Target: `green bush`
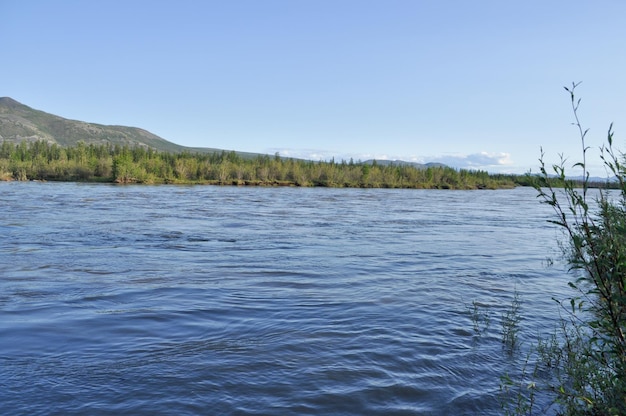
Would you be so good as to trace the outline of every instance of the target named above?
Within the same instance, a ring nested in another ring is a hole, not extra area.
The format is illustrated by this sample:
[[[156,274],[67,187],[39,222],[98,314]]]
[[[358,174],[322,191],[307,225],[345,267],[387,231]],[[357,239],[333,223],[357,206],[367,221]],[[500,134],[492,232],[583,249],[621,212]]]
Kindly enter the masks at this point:
[[[513,381],[507,376],[503,377],[503,390],[507,393],[516,392],[508,401],[507,414],[532,414],[536,390],[540,389],[552,397],[552,409],[563,415],[626,415],[626,168],[624,155],[613,150],[613,137],[612,124],[608,131],[607,142],[600,150],[600,158],[619,186],[616,192],[602,190],[591,195],[587,159],[589,148],[586,143],[587,130],[582,129],[578,114],[580,100],[576,100],[574,93],[578,83],[565,88],[570,96],[575,122],[582,145],[582,160],[572,167],[583,171],[583,182],[575,182],[567,178],[564,159],[549,168],[545,165],[542,151],[540,173],[535,179],[535,187],[542,202],[551,206],[555,214],[553,222],[564,232],[565,241],[562,245],[564,256],[575,278],[569,285],[575,290],[575,295],[560,302],[561,320],[558,331],[549,340],[541,340],[530,352],[534,366],[532,373],[523,368],[521,380]],[[522,385],[532,386],[523,390]]]

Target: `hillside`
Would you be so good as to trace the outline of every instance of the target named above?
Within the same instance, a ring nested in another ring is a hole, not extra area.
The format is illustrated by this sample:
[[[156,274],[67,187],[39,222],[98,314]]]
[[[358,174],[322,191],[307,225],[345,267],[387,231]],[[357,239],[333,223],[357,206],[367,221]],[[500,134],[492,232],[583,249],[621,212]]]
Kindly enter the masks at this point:
[[[422,169],[426,169],[430,167],[447,167],[445,164],[433,162],[424,164],[415,162],[410,162],[399,160],[387,160],[370,159],[361,163],[371,165],[375,163],[382,166],[409,166]]]
[[[182,146],[166,140],[141,128],[112,125],[104,125],[68,119],[29,107],[9,97],[0,97],[0,141],[7,141],[11,143],[43,141],[57,144],[64,147],[72,147],[81,141],[87,144],[104,145],[108,144],[150,148],[160,151],[176,153],[185,152],[209,154],[222,152],[226,149],[188,147]],[[409,166],[425,169],[429,167],[445,167],[445,165],[434,163],[423,164],[396,160],[368,160],[362,163],[371,166],[374,162],[381,166]],[[255,158],[262,155],[254,153],[235,151],[238,156],[246,159]]]
[[[176,153],[185,151],[205,153],[221,152],[221,149],[207,148],[192,148],[179,145],[168,141],[143,129],[133,127],[104,125],[68,119],[31,108],[9,97],[0,97],[0,140],[8,141],[16,143],[23,141],[33,142],[39,140],[57,144],[65,147],[74,146],[80,141],[89,144],[105,144],[109,143],[122,145],[148,147],[156,150]],[[242,156],[257,156],[252,154],[237,152]]]

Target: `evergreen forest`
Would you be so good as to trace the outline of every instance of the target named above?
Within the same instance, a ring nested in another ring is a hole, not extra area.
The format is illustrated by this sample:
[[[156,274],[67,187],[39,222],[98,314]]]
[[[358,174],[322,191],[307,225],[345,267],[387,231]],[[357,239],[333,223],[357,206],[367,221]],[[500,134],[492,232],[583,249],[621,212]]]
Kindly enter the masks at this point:
[[[134,147],[109,144],[86,144],[80,141],[76,146],[66,147],[40,140],[32,142],[23,141],[18,143],[3,141],[0,145],[0,180],[20,180],[65,181],[158,184],[197,184],[275,186],[304,186],[379,188],[447,189],[495,189],[526,185],[529,180],[526,176],[489,174],[485,171],[457,169],[444,166],[421,167],[405,164],[362,163],[351,161],[312,161],[264,155],[253,157],[242,157],[239,153],[222,151],[210,154],[184,152],[178,153],[157,151],[147,147],[139,146]]]

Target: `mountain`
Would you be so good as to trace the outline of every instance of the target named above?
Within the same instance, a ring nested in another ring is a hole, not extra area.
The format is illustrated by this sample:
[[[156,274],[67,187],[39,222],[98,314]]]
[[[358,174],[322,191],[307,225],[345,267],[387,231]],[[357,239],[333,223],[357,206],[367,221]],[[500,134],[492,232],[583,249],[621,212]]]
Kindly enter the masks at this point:
[[[182,146],[166,140],[145,130],[139,128],[113,125],[104,125],[68,119],[31,108],[9,97],[0,97],[0,141],[18,142],[43,140],[50,143],[54,143],[66,147],[74,146],[80,141],[89,144],[105,144],[110,143],[114,145],[143,146],[166,152],[178,152],[221,153],[224,149],[189,147]],[[377,164],[382,166],[392,164],[399,166],[410,166],[422,168],[446,166],[438,163],[432,163],[422,164],[397,160],[375,160]],[[254,158],[262,155],[256,153],[240,152],[234,152],[244,158]],[[363,164],[373,164],[374,160],[367,160]]]
[[[0,140],[15,142],[43,140],[50,143],[56,143],[62,146],[74,146],[80,141],[90,144],[113,144],[149,147],[159,151],[172,152],[180,152],[185,151],[206,153],[221,152],[222,149],[185,147],[168,141],[143,129],[133,127],[104,125],[67,119],[28,107],[9,97],[0,97]],[[256,154],[241,152],[236,152],[242,156],[256,156]]]
[[[420,169],[426,169],[432,167],[432,168],[441,167],[447,167],[447,165],[439,163],[429,163],[423,164],[415,162],[410,162],[399,160],[379,160],[367,160],[362,163],[371,165],[375,162],[377,165],[384,166],[392,165],[397,166],[409,166],[414,167]]]

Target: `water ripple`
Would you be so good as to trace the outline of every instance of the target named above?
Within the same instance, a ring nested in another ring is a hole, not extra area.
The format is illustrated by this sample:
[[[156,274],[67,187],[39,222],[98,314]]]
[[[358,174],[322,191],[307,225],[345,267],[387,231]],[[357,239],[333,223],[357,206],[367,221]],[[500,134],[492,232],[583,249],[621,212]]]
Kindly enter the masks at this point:
[[[518,289],[524,301],[525,328],[550,329],[554,315],[552,295],[558,294],[567,278],[557,268],[547,269],[542,265],[555,232],[542,224],[549,214],[528,189],[488,192],[144,186],[120,186],[44,183],[0,183],[0,385],[0,407],[5,414],[78,414],[371,415],[500,414],[497,398],[499,379],[509,364],[499,345],[499,329],[495,323],[478,339],[467,310],[474,300],[497,320]]]

